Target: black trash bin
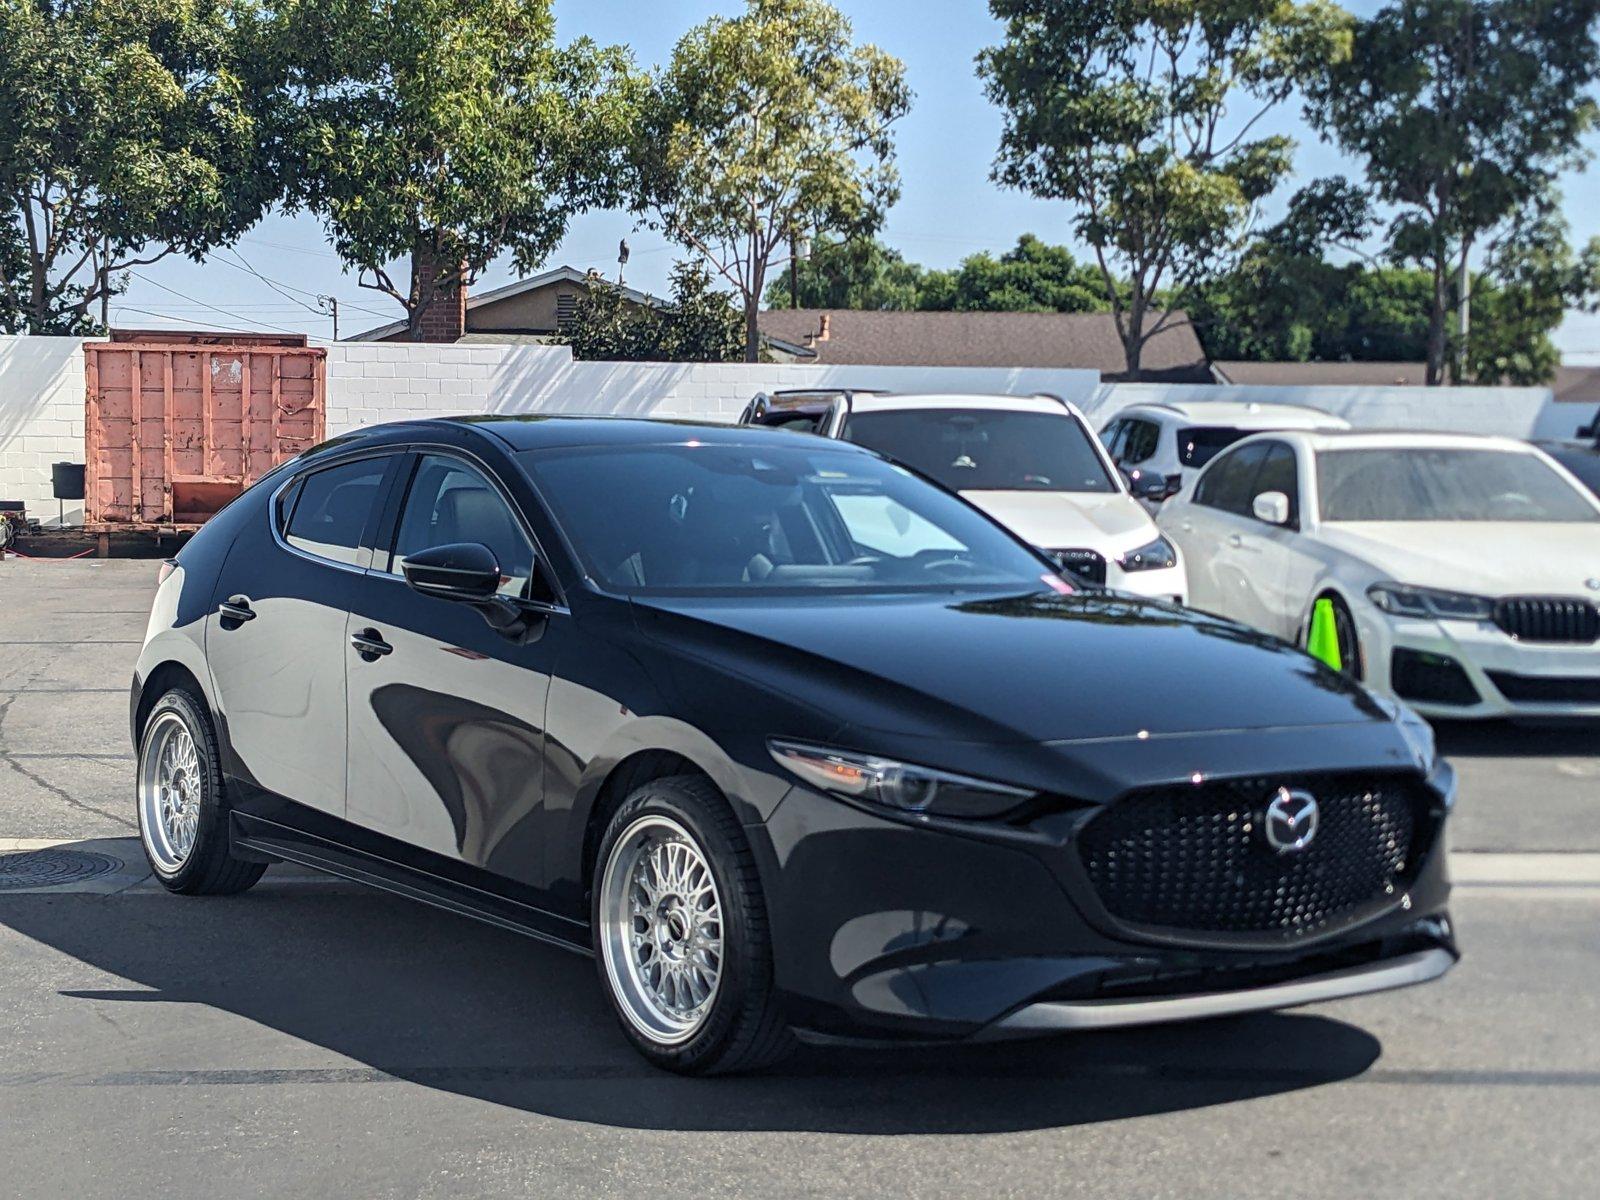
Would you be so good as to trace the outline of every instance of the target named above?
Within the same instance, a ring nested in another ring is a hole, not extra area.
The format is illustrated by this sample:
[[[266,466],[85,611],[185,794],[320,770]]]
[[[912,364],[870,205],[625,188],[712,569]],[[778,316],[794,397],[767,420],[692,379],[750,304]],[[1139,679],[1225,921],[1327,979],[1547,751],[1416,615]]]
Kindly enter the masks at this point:
[[[85,498],[85,463],[57,462],[52,465],[52,475],[53,497],[59,500],[81,500]]]

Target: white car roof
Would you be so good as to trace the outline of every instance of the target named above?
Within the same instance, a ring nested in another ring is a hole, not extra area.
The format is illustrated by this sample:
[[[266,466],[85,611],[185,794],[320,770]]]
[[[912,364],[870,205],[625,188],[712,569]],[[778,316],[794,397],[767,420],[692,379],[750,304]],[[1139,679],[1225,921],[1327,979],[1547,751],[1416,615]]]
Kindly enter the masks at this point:
[[[1349,429],[1349,423],[1342,418],[1313,407],[1265,402],[1219,401],[1135,403],[1114,415],[1118,417],[1142,413],[1153,415],[1176,415],[1184,420],[1200,424],[1230,427],[1240,429],[1279,430],[1294,429]]]
[[[1081,415],[1077,409],[1065,400],[1050,395],[1032,395],[1028,396],[967,393],[934,393],[912,394],[879,393],[852,395],[851,411],[855,413],[940,409],[987,409],[995,411],[1034,412]]]
[[[1282,439],[1299,443],[1312,450],[1358,449],[1452,449],[1487,450],[1529,454],[1540,454],[1538,450],[1524,441],[1514,438],[1485,435],[1412,431],[1278,431]]]

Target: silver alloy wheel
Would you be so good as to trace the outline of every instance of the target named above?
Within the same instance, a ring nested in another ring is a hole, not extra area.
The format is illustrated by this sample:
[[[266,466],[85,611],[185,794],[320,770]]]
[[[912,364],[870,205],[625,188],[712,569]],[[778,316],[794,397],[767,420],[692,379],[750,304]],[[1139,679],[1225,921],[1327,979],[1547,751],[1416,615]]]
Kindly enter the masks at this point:
[[[676,1045],[690,1038],[703,1023],[717,995],[723,964],[723,934],[720,898],[707,857],[686,828],[668,816],[645,815],[632,822],[617,839],[606,862],[600,883],[599,910],[601,951],[610,985],[630,1023],[644,1036],[661,1045]]]
[[[179,712],[161,712],[145,735],[138,772],[139,825],[144,844],[157,871],[169,877],[181,869],[193,851],[198,828],[202,795],[202,769],[194,735]]]

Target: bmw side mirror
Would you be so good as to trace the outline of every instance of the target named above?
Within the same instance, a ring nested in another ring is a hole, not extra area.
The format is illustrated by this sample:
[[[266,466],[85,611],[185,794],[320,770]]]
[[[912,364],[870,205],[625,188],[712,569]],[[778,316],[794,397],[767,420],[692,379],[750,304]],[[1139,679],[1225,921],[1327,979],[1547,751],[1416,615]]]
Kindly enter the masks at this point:
[[[1283,526],[1289,524],[1290,510],[1289,499],[1285,493],[1278,491],[1269,491],[1256,496],[1251,509],[1256,519],[1272,525]]]
[[[1136,470],[1126,475],[1131,492],[1138,499],[1156,502],[1165,500],[1169,495],[1166,477],[1159,474],[1147,474]]]
[[[402,560],[401,569],[409,586],[418,593],[436,598],[471,603],[482,603],[494,597],[501,583],[500,566],[491,550],[479,543],[456,543],[425,549]]]

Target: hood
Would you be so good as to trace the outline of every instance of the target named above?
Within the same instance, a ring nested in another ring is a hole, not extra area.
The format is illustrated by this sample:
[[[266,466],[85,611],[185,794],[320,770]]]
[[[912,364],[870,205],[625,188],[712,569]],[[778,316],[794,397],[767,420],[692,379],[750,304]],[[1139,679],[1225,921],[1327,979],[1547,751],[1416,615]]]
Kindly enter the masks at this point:
[[[1176,608],[1100,592],[1061,597],[1048,594],[1002,597],[779,597],[634,600],[639,627],[664,648],[663,664],[681,653],[714,670],[683,673],[681,691],[698,708],[717,706],[716,671],[728,672],[838,719],[843,726],[970,742],[1006,743],[1109,738],[1387,721],[1390,716],[1362,689],[1290,646],[1237,625]]]
[[[1097,493],[1012,490],[1004,491],[962,491],[961,496],[1032,544],[1049,549],[1086,548],[1133,548],[1154,539],[1159,534],[1148,512],[1130,496],[1121,492]]]
[[[1600,591],[1588,588],[1586,580],[1600,578],[1600,523],[1486,522],[1451,526],[1448,531],[1435,522],[1353,522],[1323,525],[1316,535],[1331,547],[1366,562],[1383,578],[1405,584],[1490,596],[1541,594],[1583,596],[1600,601]]]

